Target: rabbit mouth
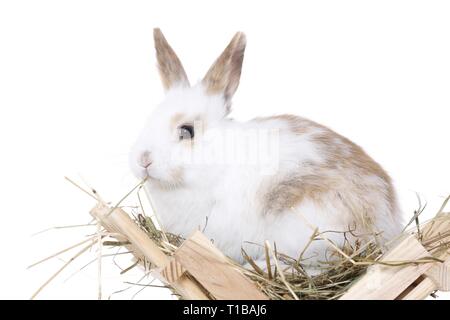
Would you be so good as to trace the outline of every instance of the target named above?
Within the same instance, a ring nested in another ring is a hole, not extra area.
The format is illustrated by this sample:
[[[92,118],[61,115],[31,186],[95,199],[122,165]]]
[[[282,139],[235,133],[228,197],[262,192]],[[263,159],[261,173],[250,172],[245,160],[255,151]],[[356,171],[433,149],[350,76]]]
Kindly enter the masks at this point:
[[[184,186],[185,182],[183,178],[181,177],[182,173],[177,172],[173,174],[169,177],[157,177],[147,172],[145,179],[147,179],[147,182],[154,186],[155,187],[162,190],[171,190],[179,188]]]

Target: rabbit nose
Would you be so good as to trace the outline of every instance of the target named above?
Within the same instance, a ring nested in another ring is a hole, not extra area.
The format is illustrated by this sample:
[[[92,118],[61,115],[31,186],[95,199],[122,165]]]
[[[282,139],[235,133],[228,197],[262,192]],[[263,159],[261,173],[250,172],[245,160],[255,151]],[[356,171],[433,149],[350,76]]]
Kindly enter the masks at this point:
[[[140,156],[138,162],[139,160],[139,165],[143,167],[144,168],[148,168],[152,163],[151,157],[151,153],[148,151],[144,151]]]

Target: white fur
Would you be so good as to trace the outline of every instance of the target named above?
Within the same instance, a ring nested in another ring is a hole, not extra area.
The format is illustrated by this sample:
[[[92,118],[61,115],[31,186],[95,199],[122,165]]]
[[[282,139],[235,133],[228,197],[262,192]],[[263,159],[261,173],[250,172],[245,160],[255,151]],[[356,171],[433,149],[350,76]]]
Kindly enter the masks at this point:
[[[242,123],[226,118],[225,102],[220,95],[208,95],[201,84],[190,88],[174,88],[168,91],[165,101],[155,109],[131,153],[130,161],[133,172],[140,178],[149,175],[147,187],[156,207],[156,211],[164,229],[187,238],[196,229],[202,230],[222,251],[235,260],[242,262],[241,246],[255,259],[260,259],[263,253],[260,246],[267,240],[276,244],[278,251],[297,258],[317,226],[320,231],[333,230],[347,230],[351,218],[334,193],[324,195],[325,205],[306,199],[293,208],[277,213],[262,213],[262,186],[284,176],[310,174],[310,163],[321,163],[326,160],[323,150],[311,140],[311,136],[322,129],[318,128],[304,135],[294,135],[286,122],[279,119],[257,120]],[[232,132],[237,137],[234,142],[238,146],[246,141],[245,136],[249,131],[273,130],[277,135],[276,157],[268,159],[276,170],[269,174],[254,165],[227,162],[193,163],[186,160],[198,155],[200,144],[202,156],[211,155],[221,136],[214,133]],[[366,179],[368,184],[376,186],[381,192],[366,195],[378,203],[379,215],[374,218],[377,229],[385,233],[386,238],[391,238],[400,230],[400,224],[382,196],[386,186],[378,176],[354,176],[353,179]],[[200,117],[205,126],[203,134],[197,132],[192,148],[179,141],[176,128],[171,128],[170,121],[175,114],[184,114],[190,121]],[[327,245],[324,240],[314,243],[305,256],[312,262],[325,257]],[[139,156],[145,151],[150,151],[153,163],[147,170],[139,166]],[[328,237],[339,245],[344,241],[342,235],[329,233]],[[182,168],[182,179],[174,180],[171,176],[175,168]],[[336,179],[348,179],[354,173],[350,172],[344,178],[340,172],[336,172]],[[335,142],[342,145],[344,155],[346,146],[337,138]]]

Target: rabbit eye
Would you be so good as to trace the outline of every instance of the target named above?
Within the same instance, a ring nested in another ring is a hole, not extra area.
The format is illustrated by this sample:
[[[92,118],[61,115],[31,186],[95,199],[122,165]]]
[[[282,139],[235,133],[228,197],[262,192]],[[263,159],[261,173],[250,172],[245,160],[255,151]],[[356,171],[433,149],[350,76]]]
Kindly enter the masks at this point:
[[[194,129],[192,125],[181,125],[183,126],[179,127],[179,140],[191,139],[194,138]]]

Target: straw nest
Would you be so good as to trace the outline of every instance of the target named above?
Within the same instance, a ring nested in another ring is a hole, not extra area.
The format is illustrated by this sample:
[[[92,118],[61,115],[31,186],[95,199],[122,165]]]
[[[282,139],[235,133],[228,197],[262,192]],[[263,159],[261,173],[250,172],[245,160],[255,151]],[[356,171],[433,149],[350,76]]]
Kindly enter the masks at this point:
[[[328,241],[333,252],[332,258],[327,261],[319,261],[313,268],[322,270],[320,274],[312,276],[305,272],[303,254],[298,257],[290,257],[278,252],[276,248],[276,243],[271,244],[267,242],[263,245],[266,256],[267,268],[261,269],[242,249],[242,254],[249,267],[245,268],[236,262],[230,260],[242,273],[256,283],[260,290],[271,299],[339,299],[347,290],[366,270],[370,266],[376,264],[386,264],[394,266],[401,264],[414,264],[430,262],[429,260],[421,261],[381,262],[380,260],[385,250],[377,243],[375,235],[372,241],[358,242],[352,246],[348,240],[343,247],[337,247],[325,236],[327,235],[316,230],[311,236],[309,245],[315,241]],[[129,212],[135,222],[160,248],[166,255],[172,255],[185,239],[180,236],[162,231],[159,227],[154,210],[152,214],[145,212],[142,199],[143,181],[124,196],[113,208],[121,207],[126,209],[131,207],[122,207],[122,202],[131,196],[136,196],[138,204]],[[421,232],[422,224],[418,219],[426,206],[422,206],[419,198],[419,207],[405,228],[402,236],[409,235],[414,232],[422,244],[429,252],[436,252],[449,249],[448,234],[444,234],[431,240],[422,241]],[[130,244],[125,241],[104,241],[98,241],[104,246],[126,246]],[[96,200],[101,200],[96,191],[83,189],[68,178],[68,180]],[[450,198],[450,195],[442,205],[436,217],[444,215],[450,217],[450,213],[445,213],[444,209]],[[65,265],[48,280],[33,296],[34,297],[67,265]],[[142,263],[146,269],[151,267],[147,262],[136,260],[132,267]],[[32,266],[45,261],[72,248],[71,247],[40,261]],[[83,249],[75,257],[88,250]],[[93,243],[89,243],[88,248],[92,247]],[[77,245],[86,243],[86,240]]]
[[[376,240],[376,236],[371,240],[362,243],[357,241],[353,246],[346,240],[344,247],[338,248],[326,237],[326,232],[320,233],[317,229],[310,237],[310,243],[302,250],[303,254],[313,241],[328,241],[333,253],[328,261],[318,261],[312,268],[321,270],[320,274],[311,276],[306,272],[303,264],[302,253],[298,258],[290,257],[276,251],[276,243],[273,249],[269,243],[264,244],[267,265],[263,271],[242,249],[242,255],[252,268],[245,268],[234,261],[230,260],[241,272],[257,284],[260,289],[271,299],[279,300],[294,299],[304,299],[317,300],[322,299],[331,300],[340,298],[358,278],[363,275],[368,267],[375,264],[381,264],[395,267],[401,265],[427,263],[433,260],[440,261],[432,257],[418,261],[380,262],[381,258],[386,249],[381,247]],[[173,254],[177,247],[185,240],[179,236],[159,230],[152,219],[139,214],[135,222],[168,254]],[[403,234],[398,237],[400,239],[415,232],[426,249],[433,253],[449,249],[448,234],[443,234],[429,241],[422,241],[420,234],[422,225],[419,221],[419,217],[425,208],[419,202],[419,209],[414,211],[414,215],[405,228]],[[442,211],[450,198],[449,196],[442,205],[436,217],[450,214]]]

